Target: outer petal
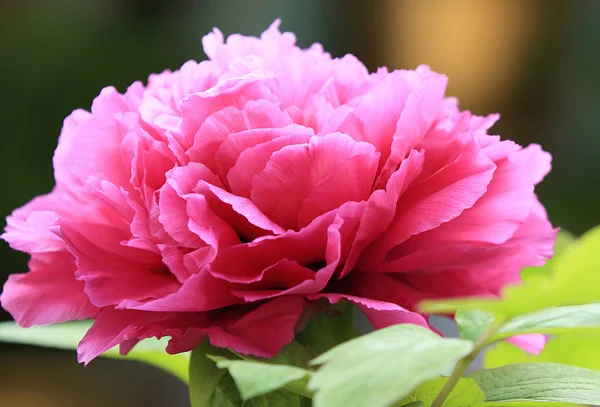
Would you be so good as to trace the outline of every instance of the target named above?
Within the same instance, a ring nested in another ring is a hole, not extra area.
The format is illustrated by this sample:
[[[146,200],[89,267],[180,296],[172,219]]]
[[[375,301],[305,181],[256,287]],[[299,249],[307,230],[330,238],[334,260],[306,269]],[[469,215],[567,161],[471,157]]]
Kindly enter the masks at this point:
[[[396,211],[396,215],[389,228],[363,255],[361,264],[372,270],[393,271],[393,267],[386,264],[395,260],[397,256],[394,250],[401,248],[401,244],[413,236],[434,229],[458,216],[464,211],[474,205],[481,196],[485,193],[494,173],[495,165],[484,155],[476,144],[471,142],[466,145],[456,160],[448,165],[442,164],[440,169],[418,184],[411,186],[399,199]],[[425,158],[425,163],[428,157],[426,151]]]
[[[97,306],[105,306],[116,305],[126,299],[140,301],[150,299],[159,298],[176,290],[180,286],[176,279],[162,264],[159,257],[155,253],[119,245],[125,239],[119,236],[119,232],[106,227],[97,227],[89,224],[85,230],[85,235],[63,223],[60,228],[60,236],[66,241],[68,250],[76,257],[77,267],[76,279],[85,282],[85,291],[92,302]]]
[[[30,272],[23,274],[14,274],[10,276],[4,287],[0,300],[2,307],[8,311],[19,325],[26,327],[83,319],[93,317],[97,312],[97,308],[92,305],[84,292],[84,283],[76,280],[74,274],[76,269],[73,257],[68,253],[63,251],[51,253],[34,255],[29,264]]]
[[[20,217],[18,211],[7,219],[8,224],[5,233],[0,237],[8,242],[11,248],[28,253],[45,252],[51,252],[64,250],[65,246],[64,242],[49,229],[59,223],[59,217],[55,212],[49,211],[38,211],[32,212],[25,218]]]
[[[553,229],[542,206],[536,200],[528,218],[509,241],[501,245],[487,244],[475,244],[471,242],[448,243],[411,252],[410,245],[406,245],[403,255],[389,264],[389,268],[397,272],[414,272],[406,275],[406,279],[417,288],[434,290],[443,296],[472,295],[489,293],[496,294],[504,284],[511,283],[519,281],[519,274],[522,267],[543,265],[546,259],[552,256],[554,242],[557,230]],[[434,278],[426,272],[437,272]]]
[[[130,169],[130,163],[123,162],[121,154],[121,145],[124,135],[118,126],[116,115],[131,111],[126,97],[122,96],[113,88],[105,88],[94,101],[91,115],[78,111],[74,112],[72,119],[66,121],[54,158],[55,177],[58,185],[62,184],[71,188],[82,184],[90,176],[96,176],[101,179],[107,180],[118,186],[129,187]]]
[[[247,307],[243,306],[228,313],[191,313],[187,314],[175,313],[133,311],[127,310],[119,311],[107,308],[98,315],[93,325],[78,346],[78,361],[86,363],[115,346],[122,343],[121,353],[127,353],[136,342],[146,338],[172,336],[166,351],[172,353],[189,351],[198,346],[207,335],[214,346],[231,348],[237,352],[264,357],[271,357],[294,338],[294,327],[302,311],[304,300],[300,297],[287,297],[273,300],[256,307]]]
[[[294,328],[302,312],[304,300],[301,296],[292,296],[290,297],[283,297],[271,300],[259,306],[233,322],[226,325],[222,328],[215,328],[208,331],[208,336],[212,344],[219,347],[229,347],[243,354],[250,354],[263,357],[272,357],[283,347],[294,339]]]

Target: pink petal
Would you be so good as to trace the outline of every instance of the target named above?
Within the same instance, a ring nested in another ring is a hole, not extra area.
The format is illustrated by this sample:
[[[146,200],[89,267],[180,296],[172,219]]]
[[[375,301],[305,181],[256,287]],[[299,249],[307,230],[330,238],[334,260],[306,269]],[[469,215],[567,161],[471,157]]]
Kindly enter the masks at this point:
[[[292,260],[302,265],[309,265],[323,261],[326,255],[327,241],[327,227],[331,222],[336,214],[324,215],[322,220],[313,222],[301,231],[288,231],[276,236],[265,236],[250,243],[234,246],[220,250],[217,256],[210,266],[210,271],[214,276],[232,282],[249,283],[261,281],[267,269],[282,259]]]
[[[122,160],[121,153],[121,143],[124,136],[118,126],[116,115],[129,111],[126,101],[114,88],[105,88],[94,101],[91,115],[78,111],[74,112],[75,117],[66,123],[54,156],[55,177],[58,184],[73,186],[81,185],[90,175],[109,181],[118,186],[129,187],[130,164]]]
[[[378,301],[395,304],[407,310],[415,310],[418,303],[427,298],[434,298],[437,296],[427,286],[423,287],[415,287],[405,281],[404,278],[405,274],[397,274],[375,273],[357,271],[347,276],[342,285],[341,291],[357,297],[372,299]]]
[[[229,171],[227,175],[227,179],[232,193],[241,196],[249,198],[251,193],[253,180],[260,172],[264,170],[274,152],[278,151],[285,146],[303,144],[307,143],[314,134],[313,130],[303,126],[293,125],[281,129],[277,129],[261,131],[251,131],[248,135],[255,139],[258,135],[260,142],[265,138],[265,142],[258,143],[254,146],[249,146],[239,154],[234,165]]]
[[[165,175],[170,169],[174,167],[177,161],[173,153],[163,141],[158,141],[152,138],[139,124],[139,115],[131,113],[123,116],[119,123],[122,133],[125,134],[122,144],[122,156],[124,161],[130,163],[131,169],[130,182],[139,193],[143,202],[148,202],[154,192],[162,186],[165,182]]]
[[[304,300],[301,296],[289,296],[271,300],[247,313],[237,320],[221,329],[217,327],[209,330],[208,335],[212,345],[224,348],[231,348],[238,352],[263,357],[272,357],[294,339],[294,328],[302,312]]]
[[[263,357],[272,357],[284,346],[294,339],[294,327],[302,311],[304,300],[300,297],[287,297],[273,300],[253,308],[243,307],[228,313],[173,313],[104,309],[96,318],[93,325],[80,343],[78,349],[78,360],[86,364],[99,355],[121,343],[121,353],[127,353],[137,341],[152,337],[172,336],[167,349],[167,353],[177,353],[193,350],[207,335],[214,346],[230,348],[237,352]]]
[[[241,109],[249,100],[272,100],[271,92],[266,85],[266,76],[255,73],[250,73],[246,75],[225,80],[211,88],[201,92],[190,94],[181,101],[182,119],[180,128],[182,133],[182,145],[187,150],[195,144],[197,145],[190,152],[192,156],[199,151],[200,147],[205,142],[196,143],[196,137],[203,139],[202,125],[209,116],[227,108],[233,112],[234,108]],[[219,143],[217,138],[217,148]]]
[[[218,182],[213,174],[202,164],[191,163],[186,166],[175,168],[168,176],[168,182],[161,188],[159,204],[160,212],[159,221],[164,227],[166,232],[182,246],[194,249],[208,245],[216,251],[220,245],[231,245],[240,242],[234,230],[222,219],[215,214],[209,206],[204,196],[192,192],[199,182],[207,179],[213,182]]]
[[[399,200],[396,215],[389,229],[384,233],[364,256],[370,264],[379,262],[384,263],[378,269],[390,269],[385,263],[393,261],[399,257],[394,248],[402,249],[400,245],[411,237],[438,227],[442,224],[455,218],[467,209],[473,206],[481,196],[485,193],[494,173],[495,166],[481,151],[476,144],[471,142],[467,144],[456,160],[448,165],[442,164],[442,168],[426,179],[420,184],[408,189]],[[426,152],[425,162],[428,160]]]
[[[19,325],[26,327],[56,323],[93,317],[97,312],[97,308],[92,305],[84,292],[84,283],[76,280],[74,274],[76,269],[74,260],[69,253],[64,251],[44,254],[35,254],[29,262],[30,272],[23,274],[14,274],[9,276],[0,299],[3,308],[8,311]]]
[[[213,277],[205,268],[197,273],[190,276],[181,286],[177,291],[160,298],[141,302],[133,300],[124,300],[117,307],[123,309],[140,310],[156,312],[194,312],[207,311],[236,304],[243,303],[243,300],[233,295],[231,291],[236,286],[224,280]]]
[[[200,182],[198,186],[195,188],[195,192],[203,194],[209,204],[210,208],[221,218],[235,229],[238,234],[249,240],[252,240],[263,235],[284,233],[284,229],[270,219],[250,200],[230,193],[223,189],[205,182]]]
[[[177,280],[165,267],[155,253],[124,246],[118,243],[125,239],[118,237],[118,231],[105,227],[99,227],[88,224],[85,230],[87,237],[65,224],[61,224],[59,235],[66,241],[69,252],[76,258],[77,266],[76,278],[85,282],[85,291],[93,304],[97,306],[104,306],[115,305],[126,299],[139,301],[161,297],[175,291],[179,286]]]
[[[487,149],[494,148],[495,161],[497,168],[485,194],[473,207],[464,211],[460,216],[445,224],[431,231],[414,237],[410,245],[435,246],[444,245],[449,242],[455,243],[462,242],[481,242],[501,244],[507,241],[525,221],[528,216],[535,198],[533,191],[534,186],[530,177],[535,171],[535,167],[543,167],[546,162],[546,153],[539,152],[538,156],[532,156],[529,150],[514,149],[513,143],[501,142],[487,148],[485,153],[489,153]]]
[[[426,67],[421,66],[417,70],[418,78],[412,82],[416,89],[408,97],[396,125],[396,129],[391,144],[390,154],[381,171],[377,184],[384,184],[407,156],[411,149],[415,148],[431,127],[438,116],[443,104],[443,98],[447,82],[447,77],[433,73]]]
[[[7,218],[7,225],[5,233],[0,236],[3,239],[8,242],[11,248],[28,253],[61,251],[65,249],[65,243],[57,236],[49,229],[59,223],[59,217],[55,212],[49,211],[37,211],[29,213],[25,219],[19,217],[17,210],[13,215]]]
[[[521,348],[527,352],[532,354],[539,355],[545,346],[547,341],[546,335],[538,334],[530,334],[526,335],[522,335],[511,337],[507,341]]]
[[[265,169],[253,179],[251,195],[252,199],[261,210],[278,224],[287,229],[296,229],[309,222],[311,218],[336,207],[345,202],[367,200],[374,177],[378,156],[371,145],[367,143],[358,143],[345,134],[330,134],[323,137],[312,137],[308,145],[287,146],[273,153]],[[331,202],[319,203],[311,194],[319,185],[330,177],[333,170],[337,170],[333,181],[343,182],[341,176],[352,174],[349,182],[356,181],[361,183],[351,188],[346,182],[336,191],[342,196],[328,196]],[[309,197],[303,214],[301,211],[303,203]],[[355,167],[348,163],[354,159]],[[303,218],[299,224],[299,213]],[[344,171],[341,167],[346,167],[349,171]],[[354,169],[358,173],[351,173]],[[343,191],[346,186],[349,190]],[[364,174],[359,173],[366,170]]]
[[[496,291],[504,284],[517,281],[522,267],[543,265],[546,259],[552,256],[554,240],[557,232],[548,221],[542,206],[536,200],[530,215],[510,240],[501,245],[485,244],[474,244],[470,242],[448,242],[443,245],[419,248],[410,246],[410,241],[403,246],[405,250],[397,260],[389,263],[386,267],[395,272],[407,272],[416,270],[429,271],[445,271],[433,279],[426,273],[407,275],[413,285],[422,280],[424,284],[437,285],[446,290],[459,288],[450,281],[457,279],[465,289],[470,286],[472,290],[488,287],[484,292]]]
[[[298,216],[299,227],[303,227],[322,214],[339,207],[346,202],[358,202],[366,200],[370,193],[374,181],[380,155],[373,150],[367,150],[365,153],[349,157],[345,163],[333,167],[329,176],[318,182],[308,197],[302,200]]]
[[[325,255],[318,269],[314,270],[314,265],[319,263],[313,261],[313,270],[309,269],[306,264],[295,258],[277,261],[273,258],[274,264],[263,269],[259,276],[259,280],[250,285],[242,286],[234,291],[234,294],[243,298],[247,301],[254,301],[286,295],[301,295],[314,294],[324,289],[349,252],[351,243],[355,235],[365,207],[364,203],[349,203],[345,204],[338,210],[332,212],[336,217],[331,221],[331,215],[324,215],[314,220],[312,224],[303,231],[305,232],[323,226],[331,222],[327,227],[327,237]],[[269,240],[273,243],[282,243],[283,236]],[[314,248],[317,253],[322,249],[318,246]],[[261,242],[252,247],[260,247]],[[262,241],[267,244],[268,240]]]
[[[343,277],[347,275],[356,265],[365,248],[373,242],[390,224],[395,214],[397,202],[399,197],[419,175],[423,167],[423,161],[424,157],[422,153],[412,150],[408,157],[401,164],[399,169],[390,178],[387,183],[386,190],[377,190],[372,193],[368,201],[349,255],[340,277]],[[368,258],[364,261],[368,262]]]

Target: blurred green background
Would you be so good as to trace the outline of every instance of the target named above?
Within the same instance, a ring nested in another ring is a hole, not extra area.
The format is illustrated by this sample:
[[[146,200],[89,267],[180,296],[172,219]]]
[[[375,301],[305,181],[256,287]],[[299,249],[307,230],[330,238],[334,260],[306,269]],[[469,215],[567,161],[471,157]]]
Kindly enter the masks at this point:
[[[525,144],[536,141],[554,155],[553,171],[538,190],[554,224],[578,234],[599,223],[600,181],[600,62],[600,0],[507,0],[499,1],[467,0],[390,1],[310,0],[201,1],[181,0],[0,0],[0,152],[0,215],[6,215],[35,196],[51,191],[53,180],[51,159],[64,117],[77,107],[88,108],[103,86],[112,85],[123,91],[130,83],[167,68],[175,69],[188,59],[204,59],[200,39],[216,25],[225,33],[259,34],[276,18],[282,18],[282,30],[295,32],[302,47],[318,41],[336,57],[352,52],[372,70],[383,65],[393,68],[413,68],[423,63],[450,76],[449,94],[461,98],[461,107],[482,114],[499,111],[503,117],[492,131]],[[4,407],[97,406],[128,407],[187,407],[187,395],[184,386],[158,371],[134,363],[100,360],[85,368],[77,364],[73,353],[0,345],[0,405]],[[0,245],[0,276],[26,271],[26,257]]]

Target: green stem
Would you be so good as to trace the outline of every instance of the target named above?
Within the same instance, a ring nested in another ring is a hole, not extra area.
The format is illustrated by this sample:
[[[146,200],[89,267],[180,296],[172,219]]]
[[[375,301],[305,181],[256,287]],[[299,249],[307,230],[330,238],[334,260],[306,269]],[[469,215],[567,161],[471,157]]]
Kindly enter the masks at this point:
[[[446,383],[431,405],[431,407],[441,407],[446,399],[460,379],[461,379],[469,367],[480,351],[488,345],[490,340],[505,322],[502,320],[497,320],[479,337],[470,353],[458,361],[451,375]]]

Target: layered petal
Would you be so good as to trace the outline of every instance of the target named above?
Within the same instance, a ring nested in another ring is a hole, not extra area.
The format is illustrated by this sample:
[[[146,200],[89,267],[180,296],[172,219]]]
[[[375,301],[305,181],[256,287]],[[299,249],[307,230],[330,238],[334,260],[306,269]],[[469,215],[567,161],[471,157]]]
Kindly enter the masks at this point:
[[[18,324],[24,327],[29,327],[35,325],[44,325],[94,317],[99,310],[90,301],[84,291],[84,285],[82,281],[77,281],[74,275],[76,268],[74,258],[65,251],[34,255],[30,261],[28,273],[11,275],[5,285],[0,300],[2,307],[10,313]]]
[[[94,324],[80,343],[78,350],[78,358],[80,362],[87,363],[99,355],[119,344],[126,344],[120,349],[123,354],[127,353],[137,342],[146,338],[171,336],[166,352],[177,353],[192,350],[202,342],[207,335],[213,345],[232,349],[243,354],[249,354],[262,357],[272,357],[284,346],[293,340],[294,334],[294,327],[301,313],[304,299],[300,297],[288,297],[269,301],[261,305],[229,312],[203,313],[188,314],[105,309],[95,318]]]
[[[337,132],[321,137],[314,137],[305,145],[287,146],[272,154],[264,170],[254,178],[252,183],[251,198],[264,213],[286,229],[297,229],[307,224],[315,217],[339,206],[345,202],[351,201],[358,202],[368,198],[376,173],[379,157],[372,145],[355,141],[349,136]]]

